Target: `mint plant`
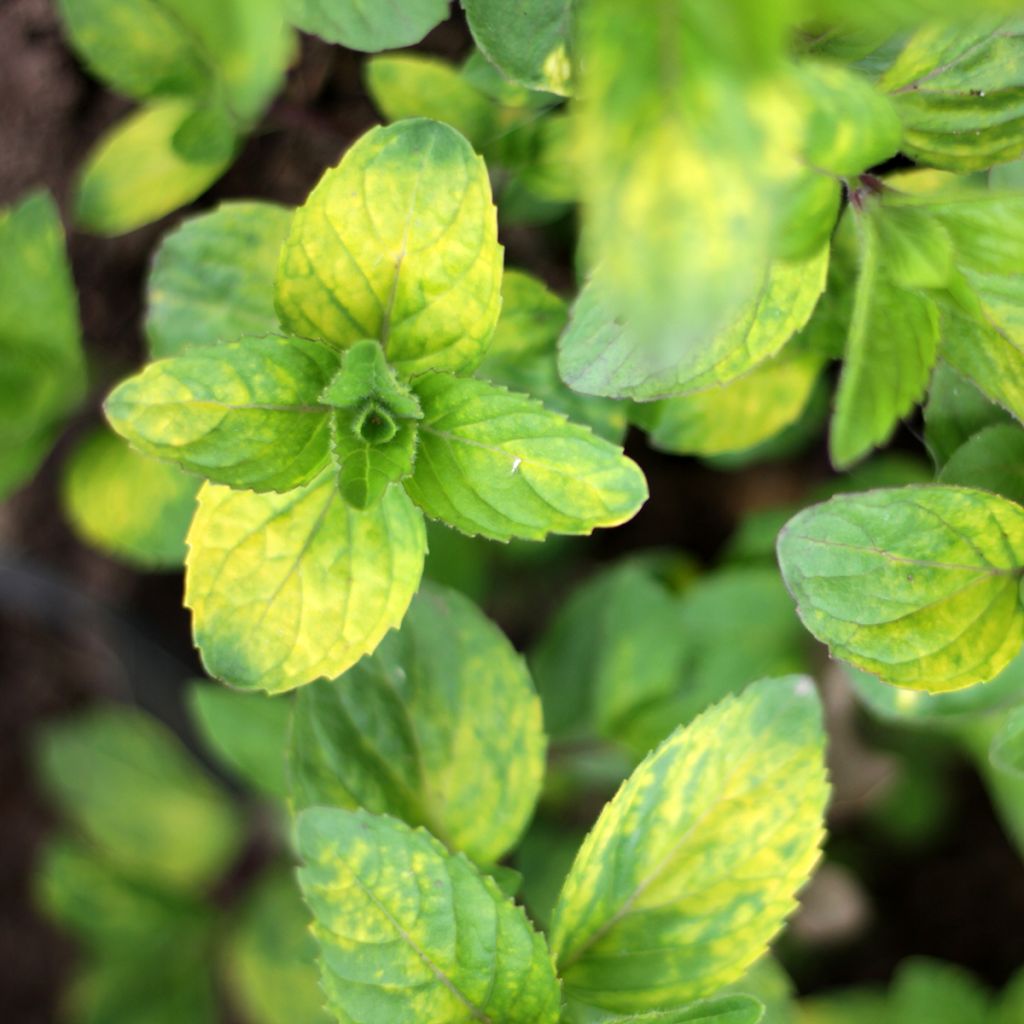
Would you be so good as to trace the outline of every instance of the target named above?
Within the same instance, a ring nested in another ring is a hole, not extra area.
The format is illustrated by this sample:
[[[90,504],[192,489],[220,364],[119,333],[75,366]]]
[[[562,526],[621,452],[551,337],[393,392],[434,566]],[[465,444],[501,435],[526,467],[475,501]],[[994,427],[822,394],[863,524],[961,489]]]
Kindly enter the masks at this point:
[[[277,692],[343,671],[375,648],[387,630],[400,622],[419,582],[426,547],[422,513],[469,534],[501,540],[579,533],[625,521],[647,497],[642,473],[616,447],[525,396],[468,376],[485,354],[500,311],[501,252],[484,164],[454,130],[430,121],[409,121],[367,134],[323,180],[293,219],[276,280],[276,309],[286,335],[269,335],[192,349],[154,364],[113,391],[105,406],[111,425],[139,450],[207,477],[190,532],[186,602],[193,610],[196,640],[210,673],[235,685]],[[333,625],[337,607],[348,608],[340,633]]]
[[[117,235],[149,223],[195,199],[223,174],[234,158],[241,142],[258,121],[281,84],[293,44],[284,24],[280,0],[228,0],[215,4],[176,0],[58,0],[70,43],[92,74],[142,106],[100,140],[81,173],[75,200],[76,219],[84,228],[100,234]]]

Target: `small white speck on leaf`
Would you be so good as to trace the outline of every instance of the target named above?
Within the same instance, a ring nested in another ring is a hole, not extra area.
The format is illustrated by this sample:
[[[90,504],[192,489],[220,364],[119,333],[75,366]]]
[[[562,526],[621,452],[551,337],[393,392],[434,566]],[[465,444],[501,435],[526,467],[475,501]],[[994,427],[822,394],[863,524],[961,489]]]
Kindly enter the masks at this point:
[[[798,679],[794,686],[794,693],[798,696],[804,697],[813,695],[815,689],[813,681],[811,678],[805,676]]]
[[[523,460],[519,457],[515,457],[511,469],[511,473],[514,474],[517,472]]]

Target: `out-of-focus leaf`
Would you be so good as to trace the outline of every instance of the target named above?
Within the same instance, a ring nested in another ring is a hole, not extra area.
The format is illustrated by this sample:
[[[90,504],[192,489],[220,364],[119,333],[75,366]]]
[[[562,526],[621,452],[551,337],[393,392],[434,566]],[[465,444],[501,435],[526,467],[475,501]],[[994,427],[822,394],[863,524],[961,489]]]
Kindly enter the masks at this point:
[[[984,428],[992,425],[1013,422],[1008,413],[985,397],[977,388],[941,360],[933,372],[928,394],[928,400],[923,411],[925,426],[925,441],[932,456],[938,466],[944,465],[955,452],[972,437]]]
[[[984,428],[957,449],[942,469],[938,478],[939,482],[993,491],[1024,506],[1024,429],[1012,424],[999,424]]]
[[[351,49],[369,52],[403,48],[420,42],[426,34],[449,16],[449,0],[338,0],[287,0],[286,6],[291,20],[299,29],[319,36],[329,42],[338,43]]]
[[[243,336],[257,336],[278,331],[278,322],[273,303],[273,286],[279,256],[291,219],[291,211],[268,202],[227,202],[210,212],[189,219],[163,239],[154,257],[147,288],[146,332],[151,356],[158,358],[180,354],[185,348],[234,341]]]

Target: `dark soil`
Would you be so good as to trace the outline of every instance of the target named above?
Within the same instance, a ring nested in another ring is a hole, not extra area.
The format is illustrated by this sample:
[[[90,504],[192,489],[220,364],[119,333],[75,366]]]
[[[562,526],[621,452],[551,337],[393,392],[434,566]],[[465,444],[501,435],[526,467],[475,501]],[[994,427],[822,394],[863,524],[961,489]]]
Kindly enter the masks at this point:
[[[180,700],[182,684],[200,670],[190,642],[180,575],[138,575],[79,544],[62,520],[57,499],[58,469],[71,439],[97,419],[97,400],[78,419],[34,482],[0,508],[0,649],[5,659],[0,704],[0,1021],[23,1024],[51,1021],[74,952],[31,908],[32,859],[53,820],[31,779],[30,744],[34,724],[106,696],[138,701],[188,735]],[[263,198],[297,205],[351,141],[377,120],[361,84],[361,56],[307,38],[284,91],[227,175],[193,207],[124,237],[107,240],[71,231],[69,241],[97,398],[117,376],[141,361],[142,286],[153,245],[185,215],[229,198]],[[855,942],[794,963],[800,981],[810,988],[886,977],[902,956],[927,952],[965,963],[997,985],[1024,959],[1024,870],[997,826],[982,789],[969,772],[951,775],[955,821],[944,837],[921,854],[879,850],[868,882],[876,923]],[[66,213],[75,172],[95,139],[129,107],[86,76],[64,44],[52,0],[0,0],[0,207],[37,187],[50,188]],[[632,441],[631,450],[651,478],[652,501],[634,522],[583,547],[586,560],[604,559],[638,548],[672,544],[710,563],[740,518],[753,509],[798,499],[829,470],[823,452],[734,474],[717,473],[694,461],[661,457]],[[572,282],[565,226],[504,232],[508,264],[529,267],[563,290]],[[457,17],[428,36],[421,49],[456,58],[468,51],[468,35]],[[535,604],[517,606],[491,608],[519,643],[527,641],[542,619]],[[852,843],[873,841],[856,821],[841,827],[841,838]],[[547,601],[562,588],[544,587]]]

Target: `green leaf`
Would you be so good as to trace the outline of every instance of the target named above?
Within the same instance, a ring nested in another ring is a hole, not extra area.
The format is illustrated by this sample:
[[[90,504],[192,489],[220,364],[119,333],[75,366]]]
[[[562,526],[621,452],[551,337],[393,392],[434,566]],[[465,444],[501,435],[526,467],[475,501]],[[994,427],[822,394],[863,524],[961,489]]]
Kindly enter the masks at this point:
[[[891,1016],[894,1021],[927,1021],[931,1024],[984,1024],[991,1020],[991,998],[988,993],[970,973],[958,966],[920,958],[913,958],[902,963],[892,986],[889,999]]]
[[[202,25],[203,4],[190,0],[138,0],[129,4],[118,0],[57,0],[71,45],[92,73],[123,94],[138,99],[164,94],[197,94],[209,87],[211,71],[201,40],[194,32],[196,25]]]
[[[810,108],[805,129],[804,158],[809,166],[833,175],[854,176],[896,155],[900,147],[902,132],[900,121],[891,102],[877,91],[866,77],[840,65],[817,60],[808,60],[798,65],[796,73],[798,86],[806,92]]]
[[[168,99],[152,102],[118,123],[93,149],[79,178],[75,195],[75,219],[83,229],[97,234],[114,236],[126,233],[153,221],[197,198],[218,179],[230,163],[230,159],[187,160],[175,149],[172,139],[194,108],[188,100]]]
[[[438,58],[418,53],[381,54],[366,61],[364,74],[367,90],[382,115],[390,122],[411,118],[424,117],[450,125],[478,149],[492,138],[496,130],[498,113],[494,104],[451,64]]]
[[[184,473],[176,467],[136,453],[123,441],[101,427],[80,442],[62,467],[61,498],[64,513],[80,537],[100,550],[141,569],[180,569],[185,559],[185,538],[196,507],[196,495],[202,480]]]
[[[860,264],[842,371],[829,438],[830,456],[835,467],[844,470],[890,439],[900,420],[924,394],[937,353],[940,319],[935,304],[924,295],[901,286],[893,271],[892,250],[884,246],[878,226],[870,215],[856,220],[861,246]],[[894,334],[887,325],[899,322],[901,330]],[[884,221],[884,211],[876,215]]]
[[[1024,1014],[1024,970],[1018,970],[1004,989],[1001,997],[996,1015],[996,1024],[1015,1024]]]
[[[453,591],[427,585],[417,594],[399,630],[388,635],[377,649],[337,680],[318,682],[298,693],[290,747],[292,802],[298,808],[327,805],[386,813],[426,827],[454,850],[461,850],[481,864],[495,863],[517,840],[533,811],[543,775],[545,745],[540,708],[528,671],[504,635],[467,599]]]
[[[934,692],[957,689],[993,678],[1018,652],[1024,639],[1024,613],[1018,591],[1024,567],[1024,509],[1005,499],[982,491],[938,485],[924,485],[841,496],[803,511],[789,522],[778,539],[779,564],[804,624],[820,641],[828,644],[833,655],[897,685]]]
[[[57,208],[47,193],[37,192],[0,212],[0,410],[0,499],[33,474],[48,452],[63,419],[82,400],[87,385],[76,294],[65,249],[64,233]]]
[[[755,998],[744,995],[727,995],[721,997],[698,1001],[678,1009],[631,1014],[625,1016],[609,1015],[588,1007],[570,1006],[569,1012],[563,1017],[564,1024],[653,1024],[758,1024],[764,1016],[764,1006]]]
[[[281,322],[298,335],[323,339],[344,349],[367,337],[380,340],[390,364],[406,376],[430,370],[468,371],[480,361],[499,315],[502,250],[497,241],[496,218],[486,168],[464,138],[448,126],[425,120],[412,120],[369,131],[348,151],[340,165],[327,173],[295,216],[277,280],[276,303]]]
[[[1013,424],[997,424],[983,429],[953,453],[939,475],[938,482],[992,491],[1024,506],[1024,430]]]
[[[925,25],[911,35],[901,53],[879,81],[879,88],[889,93],[905,127],[903,151],[918,163],[964,172],[984,169],[1019,157],[1024,146],[1024,99],[1021,95],[1019,67],[1024,55],[1024,23],[1018,16],[1005,22],[998,17],[982,15],[971,22],[944,20]]]
[[[153,718],[129,707],[109,705],[45,726],[38,741],[38,766],[45,788],[62,812],[109,862],[133,878],[184,891],[198,890],[216,881],[237,853],[242,836],[233,806],[192,761],[175,737]]]
[[[208,748],[239,777],[258,791],[274,799],[285,800],[288,790],[285,774],[284,751],[290,730],[292,707],[288,700],[255,694],[245,694],[197,681],[189,688],[188,701],[192,716]]]
[[[627,421],[624,403],[580,395],[565,386],[558,374],[556,344],[568,318],[566,302],[545,287],[541,281],[522,271],[510,270],[505,273],[502,286],[502,313],[485,358],[477,370],[477,376],[514,391],[525,392],[542,401],[545,406],[591,428],[607,440],[620,444],[626,431]]]
[[[1005,717],[992,741],[989,756],[994,767],[999,771],[1024,780],[1024,709],[1016,708]]]
[[[268,336],[247,338],[229,344],[190,350],[185,354],[152,363],[140,373],[121,383],[108,397],[103,408],[113,428],[144,454],[175,462],[185,469],[233,487],[264,491],[287,491],[310,480],[324,467],[328,457],[329,411],[318,398],[338,369],[338,356],[331,348],[307,339]]]
[[[474,41],[485,56],[509,79],[530,88],[566,96],[570,92],[572,78],[572,67],[569,50],[574,17],[573,0],[461,0]]]
[[[633,398],[638,401],[665,398],[731,382],[778,353],[790,338],[807,323],[825,285],[829,251],[826,246],[808,259],[794,262],[776,262],[765,276],[757,296],[746,305],[724,330],[708,335],[682,352],[678,344],[661,354],[660,366],[643,340],[612,317],[599,279],[594,279],[585,286],[573,307],[572,319],[559,344],[559,371],[569,387],[587,394]]]
[[[199,493],[199,507],[189,534],[185,602],[192,611],[194,638],[209,674],[241,688],[281,692],[307,683],[319,676],[333,677],[345,671],[377,645],[389,629],[399,624],[418,586],[425,552],[425,533],[422,517],[401,490],[393,487],[374,509],[358,513],[343,502],[328,474],[301,488],[282,495],[251,493],[206,483]]]
[[[107,863],[92,849],[80,840],[58,836],[48,842],[41,852],[33,881],[37,905],[53,920],[70,933],[93,954],[109,951],[111,955],[143,957],[161,953],[166,934],[188,927],[205,914],[205,908],[176,893],[168,893],[153,886],[141,884],[123,875],[118,867]]]
[[[755,683],[738,697],[726,699],[674,734],[642,763],[603,812],[581,849],[556,908],[551,943],[567,993],[582,1002],[622,1013],[661,1007],[709,995],[738,978],[758,958],[795,905],[795,892],[806,880],[818,858],[827,788],[823,763],[824,732],[812,681],[792,677]]]
[[[279,326],[272,298],[279,254],[290,224],[292,212],[273,203],[236,201],[222,204],[214,210],[188,219],[163,239],[155,254],[147,288],[146,331],[150,353],[155,359],[179,354],[188,347],[208,345],[276,332]]]
[[[580,102],[575,110],[581,195],[584,254],[608,287],[607,308],[628,323],[636,340],[632,363],[613,375],[622,358],[600,363],[595,352],[581,359],[576,375],[563,366],[563,377],[576,388],[574,377],[591,361],[609,383],[578,388],[588,393],[653,398],[673,393],[665,384],[640,394],[639,387],[658,374],[668,375],[683,358],[676,380],[688,373],[692,350],[702,354],[706,338],[718,336],[757,295],[773,249],[779,199],[803,168],[797,159],[801,121],[782,67],[789,4],[744,0],[730,5],[726,14],[714,0],[658,0],[647,5],[644,18],[619,0],[591,0],[579,8],[577,35]]]
[[[821,372],[822,360],[817,354],[784,349],[782,353],[762,363],[747,374],[723,386],[664,400],[641,408],[642,424],[647,428],[650,445],[658,449],[676,454],[714,455],[745,450],[770,439],[798,420],[806,407]]]
[[[440,519],[465,533],[504,541],[513,537],[541,540],[549,533],[588,534],[596,527],[616,526],[632,517],[648,497],[643,473],[620,449],[526,397],[481,381],[434,372],[418,379],[414,388],[423,405],[424,418],[419,427],[419,448],[413,475],[405,485],[413,500],[432,518]]]
[[[941,360],[935,367],[929,388],[928,399],[923,411],[925,426],[925,441],[934,461],[941,467],[966,442],[984,428],[995,424],[1012,422],[1006,411],[989,401],[978,389]]]
[[[420,42],[432,29],[449,16],[449,0],[285,0],[290,19],[302,31],[317,35],[328,42],[340,44],[348,48],[368,52],[403,48]]]
[[[321,980],[331,1011],[341,1021],[375,1020],[398,1024],[463,1024],[466,1020],[500,1021],[504,1024],[555,1024],[559,1018],[560,993],[544,938],[533,931],[523,911],[504,897],[492,879],[480,875],[463,855],[450,855],[437,840],[394,819],[341,810],[317,808],[298,816],[298,848],[305,865],[298,874],[303,894],[315,917],[313,932],[321,947]]]
[[[309,914],[303,904],[294,877],[280,870],[274,870],[259,879],[231,923],[224,952],[225,976],[234,1004],[243,1011],[248,1024],[326,1024],[330,1019],[323,1010],[316,966],[316,944],[309,932]]]
[[[696,581],[681,595],[677,617],[677,640],[660,640],[663,645],[681,647],[684,655],[670,690],[659,699],[635,706],[632,714],[619,725],[617,738],[640,756],[661,742],[676,725],[685,724],[716,701],[743,688],[750,680],[804,671],[807,667],[806,636],[792,608],[792,603],[775,569],[738,568],[719,570]],[[629,688],[629,677],[619,679],[620,687]]]
[[[646,566],[627,562],[589,580],[560,608],[532,654],[531,662],[545,709],[545,724],[554,737],[584,736],[595,727],[602,735],[614,737],[623,720],[639,708],[673,694],[682,679],[687,640],[680,628],[679,600]]]
[[[846,669],[857,694],[875,716],[904,725],[916,722],[929,726],[987,716],[1004,711],[1024,702],[1024,651],[1022,651],[992,680],[961,690],[932,694],[893,687],[854,668]]]

